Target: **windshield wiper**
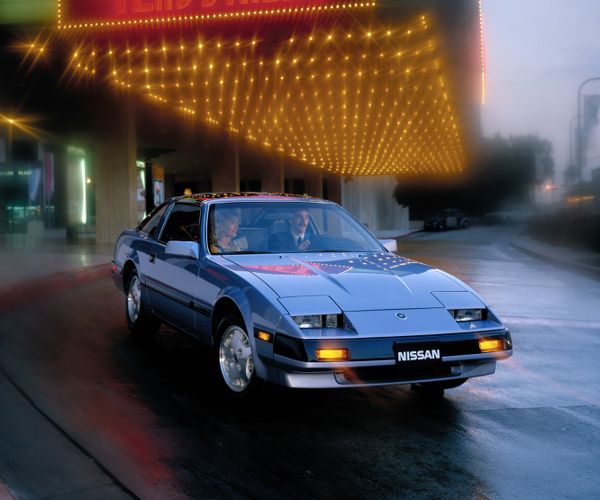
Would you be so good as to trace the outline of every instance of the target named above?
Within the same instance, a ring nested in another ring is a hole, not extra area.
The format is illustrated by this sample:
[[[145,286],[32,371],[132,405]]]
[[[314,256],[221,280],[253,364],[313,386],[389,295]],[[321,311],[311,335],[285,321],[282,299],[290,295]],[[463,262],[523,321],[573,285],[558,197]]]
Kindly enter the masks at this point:
[[[234,255],[253,254],[266,254],[271,252],[263,251],[243,250],[242,251],[228,252],[220,254],[223,255]]]
[[[322,250],[313,250],[313,253],[359,253],[362,251],[358,250],[348,250],[330,249],[326,249]]]

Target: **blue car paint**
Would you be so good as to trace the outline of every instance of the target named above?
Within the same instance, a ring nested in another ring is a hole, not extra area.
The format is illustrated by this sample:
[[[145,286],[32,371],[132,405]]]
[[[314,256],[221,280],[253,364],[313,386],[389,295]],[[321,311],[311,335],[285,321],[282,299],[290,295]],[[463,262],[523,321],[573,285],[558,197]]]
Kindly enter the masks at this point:
[[[243,197],[207,200],[201,202],[199,260],[164,254],[165,245],[146,234],[136,231],[125,231],[118,239],[115,248],[113,274],[118,287],[123,290],[125,266],[134,266],[140,276],[144,300],[159,318],[211,346],[218,320],[213,313],[225,299],[236,305],[241,315],[254,352],[255,373],[261,378],[292,387],[340,387],[405,383],[441,380],[486,375],[494,372],[496,360],[511,356],[512,349],[490,354],[474,353],[447,357],[462,368],[442,377],[371,381],[351,380],[341,373],[345,368],[394,367],[393,344],[398,341],[442,337],[447,340],[498,335],[507,338],[510,346],[510,335],[491,310],[485,320],[464,324],[456,323],[448,309],[484,306],[484,300],[469,287],[453,276],[420,263],[387,252],[373,253],[356,252],[237,255],[210,255],[207,243],[208,209],[213,204],[245,201]],[[259,340],[253,334],[258,329],[304,342],[311,354],[319,346],[325,347],[351,341],[352,360],[343,362],[319,362],[312,359],[305,361],[283,357],[274,352],[273,344]],[[343,312],[351,328],[321,329],[299,329],[291,315],[312,314],[323,314]],[[395,313],[401,313],[407,320],[400,321]],[[152,253],[157,255],[154,262],[150,263]],[[160,226],[169,215],[167,209]],[[309,200],[318,203],[331,202]]]

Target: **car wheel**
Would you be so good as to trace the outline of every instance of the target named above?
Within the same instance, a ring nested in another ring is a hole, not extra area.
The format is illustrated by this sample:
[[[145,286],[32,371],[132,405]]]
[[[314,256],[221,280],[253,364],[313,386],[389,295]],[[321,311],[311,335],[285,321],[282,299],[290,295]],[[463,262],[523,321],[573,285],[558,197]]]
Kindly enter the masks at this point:
[[[134,271],[129,275],[126,291],[126,299],[125,304],[126,316],[129,329],[136,337],[145,338],[151,337],[160,328],[160,321],[149,311],[142,299],[140,280],[136,271]]]
[[[438,397],[443,396],[445,390],[448,389],[455,388],[465,383],[469,379],[465,378],[466,379],[459,379],[447,381],[437,382],[427,382],[410,385],[412,389],[427,396]]]
[[[250,339],[244,327],[240,318],[233,316],[227,316],[221,320],[218,327],[214,354],[217,376],[224,391],[229,396],[238,398],[247,396],[255,390],[258,384],[258,379],[254,370],[254,357]]]
[[[470,222],[468,220],[464,220],[466,221],[463,221],[462,226],[463,229],[466,229],[470,227]]]

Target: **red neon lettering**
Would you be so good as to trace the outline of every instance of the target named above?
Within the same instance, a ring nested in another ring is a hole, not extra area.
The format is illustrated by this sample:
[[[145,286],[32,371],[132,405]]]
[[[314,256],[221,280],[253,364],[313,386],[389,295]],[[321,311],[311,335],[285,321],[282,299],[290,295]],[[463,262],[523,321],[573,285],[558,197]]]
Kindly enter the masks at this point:
[[[140,13],[144,13],[156,11],[159,12],[163,11],[182,10],[188,8],[193,0],[128,0],[115,0],[115,11],[117,15],[122,15],[127,14],[129,2],[131,6],[131,13],[135,14]],[[202,5],[213,6],[216,2],[216,0],[202,0]]]
[[[154,9],[154,2],[152,1],[148,2],[144,2],[144,0],[133,0],[132,5],[132,13],[137,13],[152,12]]]
[[[145,18],[154,13],[164,14],[175,11],[184,11],[191,14],[201,13],[207,10],[212,11],[237,11],[236,6],[241,11],[257,8],[261,5],[280,6],[290,3],[301,5],[312,4],[332,3],[332,0],[96,0],[92,1],[88,0],[90,4],[103,4],[101,9],[100,5],[95,8],[97,15],[112,16],[117,16],[118,18],[139,17]],[[111,12],[106,12],[106,4],[110,5]],[[79,1],[83,4],[85,0],[67,0],[71,2]],[[94,15],[89,13],[83,17],[90,17]]]
[[[160,11],[165,10],[165,11],[172,10],[173,8],[173,0],[156,0],[156,5],[155,7],[156,11]]]

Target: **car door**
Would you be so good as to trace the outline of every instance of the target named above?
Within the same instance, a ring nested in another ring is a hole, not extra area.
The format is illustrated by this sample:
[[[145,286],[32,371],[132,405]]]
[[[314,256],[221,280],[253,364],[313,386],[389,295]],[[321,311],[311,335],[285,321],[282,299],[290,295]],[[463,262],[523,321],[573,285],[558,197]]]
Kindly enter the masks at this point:
[[[191,241],[198,244],[200,213],[200,206],[194,203],[183,202],[176,204],[168,214],[159,236],[149,256],[148,272],[146,276],[146,280],[150,304],[154,312],[162,319],[173,325],[190,333],[195,333],[194,309],[194,290],[199,271],[200,263],[199,258],[171,255],[166,252],[166,246],[169,241]]]
[[[209,248],[209,234],[211,231],[209,221],[209,214],[214,208],[215,204],[205,204],[203,208],[202,219],[200,234],[201,239],[200,244],[201,264],[195,290],[195,323],[198,338],[208,344],[212,341],[212,327],[211,323],[212,317],[212,309],[214,304],[224,288],[230,283],[230,280],[221,267],[223,257],[219,256],[211,256]]]
[[[139,276],[142,286],[143,301],[149,305],[150,301],[146,284],[146,276],[151,270],[151,255],[156,254],[157,239],[162,223],[170,205],[169,203],[164,203],[151,212],[140,224],[137,229],[139,234],[139,239],[134,242],[134,249],[138,256],[138,266]]]

